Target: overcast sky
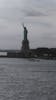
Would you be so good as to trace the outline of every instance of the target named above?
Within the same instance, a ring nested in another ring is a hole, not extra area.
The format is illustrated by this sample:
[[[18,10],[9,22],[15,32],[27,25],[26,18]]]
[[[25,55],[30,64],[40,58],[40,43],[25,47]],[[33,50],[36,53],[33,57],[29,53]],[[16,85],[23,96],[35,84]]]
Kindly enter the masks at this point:
[[[22,45],[21,43],[23,38],[23,30],[22,23],[24,23],[28,30],[28,38],[30,42],[30,48],[45,47],[56,47],[56,0],[0,0],[0,49],[20,49]]]

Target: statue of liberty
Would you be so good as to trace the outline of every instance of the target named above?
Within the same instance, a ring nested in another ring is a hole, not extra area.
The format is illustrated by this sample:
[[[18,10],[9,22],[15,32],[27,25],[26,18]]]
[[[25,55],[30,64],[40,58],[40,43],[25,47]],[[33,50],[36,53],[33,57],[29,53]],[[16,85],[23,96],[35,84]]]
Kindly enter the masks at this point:
[[[27,35],[28,31],[26,27],[25,27],[23,23],[24,33],[24,40],[27,40]]]
[[[24,35],[24,37],[22,43],[22,49],[21,47],[22,53],[23,51],[26,55],[28,53],[25,53],[29,51],[29,42],[27,37],[28,31],[26,27],[25,27],[23,23]]]

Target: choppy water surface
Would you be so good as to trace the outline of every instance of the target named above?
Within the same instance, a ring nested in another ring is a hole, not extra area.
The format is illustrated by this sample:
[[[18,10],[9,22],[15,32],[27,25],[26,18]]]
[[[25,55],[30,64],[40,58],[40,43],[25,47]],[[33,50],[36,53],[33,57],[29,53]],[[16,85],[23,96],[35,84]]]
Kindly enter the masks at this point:
[[[56,100],[56,61],[52,60],[54,61],[48,60],[40,60],[40,61],[38,60],[34,61],[36,60],[20,59],[10,59],[2,58],[4,59],[0,59],[0,100]]]

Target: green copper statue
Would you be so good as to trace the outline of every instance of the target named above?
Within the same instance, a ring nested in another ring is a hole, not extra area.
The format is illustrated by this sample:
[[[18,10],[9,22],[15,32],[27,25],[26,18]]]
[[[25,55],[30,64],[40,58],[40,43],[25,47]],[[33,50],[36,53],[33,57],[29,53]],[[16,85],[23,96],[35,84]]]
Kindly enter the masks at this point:
[[[24,37],[22,43],[22,48],[21,49],[25,56],[27,56],[29,51],[29,42],[27,37],[28,31],[26,27],[25,27],[23,23],[24,35],[23,33]]]
[[[25,27],[23,23],[24,33],[24,40],[27,40],[27,35],[28,31],[26,27]]]

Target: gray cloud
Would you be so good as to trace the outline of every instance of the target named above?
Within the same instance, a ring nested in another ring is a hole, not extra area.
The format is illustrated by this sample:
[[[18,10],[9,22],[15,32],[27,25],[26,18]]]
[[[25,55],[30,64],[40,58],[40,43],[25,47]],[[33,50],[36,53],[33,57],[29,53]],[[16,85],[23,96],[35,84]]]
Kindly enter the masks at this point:
[[[23,8],[27,0],[0,0],[0,7],[7,8],[13,8],[14,7]]]
[[[26,11],[28,10],[24,11],[24,12],[26,16],[31,16],[29,17],[33,16],[31,17],[37,16],[35,17],[40,16],[47,16],[47,14],[43,12],[39,11],[35,11],[34,9],[32,10],[33,9],[30,10]]]

